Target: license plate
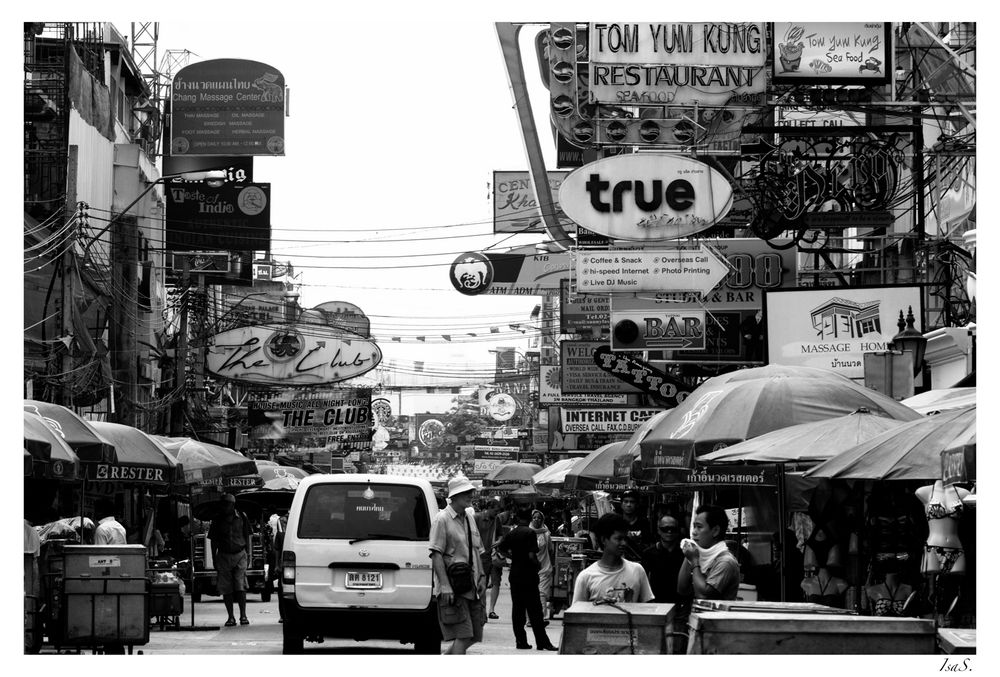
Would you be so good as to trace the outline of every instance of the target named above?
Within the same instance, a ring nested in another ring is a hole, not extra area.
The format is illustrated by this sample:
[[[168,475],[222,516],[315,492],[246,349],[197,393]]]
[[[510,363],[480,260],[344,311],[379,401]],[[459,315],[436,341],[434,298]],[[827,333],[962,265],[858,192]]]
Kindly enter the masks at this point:
[[[346,587],[356,589],[382,589],[382,576],[381,572],[360,572],[348,571],[346,578]]]

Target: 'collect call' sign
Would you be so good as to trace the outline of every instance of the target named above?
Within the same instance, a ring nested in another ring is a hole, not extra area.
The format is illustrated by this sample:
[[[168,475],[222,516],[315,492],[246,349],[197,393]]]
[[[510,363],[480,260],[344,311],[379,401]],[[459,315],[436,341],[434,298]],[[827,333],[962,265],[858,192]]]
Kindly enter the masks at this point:
[[[733,22],[683,23],[607,22],[589,24],[590,91],[597,102],[624,105],[660,104],[683,105],[719,105],[732,104],[753,105],[763,103],[766,56],[763,23]]]
[[[274,67],[255,61],[232,59],[217,59],[186,66],[174,76],[171,97],[172,115],[170,151],[172,155],[285,155],[284,131],[285,84],[283,75]]]

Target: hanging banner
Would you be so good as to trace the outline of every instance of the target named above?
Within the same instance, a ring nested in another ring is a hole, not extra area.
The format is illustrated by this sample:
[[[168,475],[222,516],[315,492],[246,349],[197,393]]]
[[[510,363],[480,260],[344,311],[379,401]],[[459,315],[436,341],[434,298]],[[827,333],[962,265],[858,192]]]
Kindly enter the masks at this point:
[[[255,61],[236,59],[215,59],[190,65],[177,72],[173,79],[171,94],[172,116],[171,120],[170,151],[172,155],[221,155],[225,156],[284,155],[285,82],[282,73],[270,65]]]
[[[261,439],[256,433],[271,430],[275,424],[284,431],[284,439],[296,439],[321,437],[332,438],[339,442],[369,441],[372,432],[371,389],[344,388],[342,389],[316,390],[250,391],[247,398],[248,421],[252,438]]]

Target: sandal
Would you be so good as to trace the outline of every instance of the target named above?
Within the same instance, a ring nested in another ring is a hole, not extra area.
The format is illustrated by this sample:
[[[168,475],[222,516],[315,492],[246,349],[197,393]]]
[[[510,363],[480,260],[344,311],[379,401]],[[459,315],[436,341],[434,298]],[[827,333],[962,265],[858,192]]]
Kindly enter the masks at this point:
[[[249,625],[250,622],[248,618],[244,617],[241,617],[239,621],[240,625]]]
[[[225,622],[225,626],[228,627],[232,627],[237,625],[237,623],[235,619],[231,618]]]

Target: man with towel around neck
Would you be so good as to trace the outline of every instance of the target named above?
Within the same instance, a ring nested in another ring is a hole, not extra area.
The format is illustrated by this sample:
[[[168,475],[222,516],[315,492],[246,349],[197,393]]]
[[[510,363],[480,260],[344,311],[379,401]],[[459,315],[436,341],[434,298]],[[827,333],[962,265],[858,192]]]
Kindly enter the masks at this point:
[[[696,509],[691,531],[692,539],[683,539],[680,546],[685,557],[678,574],[678,593],[683,597],[692,597],[696,599],[735,600],[738,593],[740,581],[738,561],[726,546],[725,537],[729,519],[721,507],[705,504]]]

